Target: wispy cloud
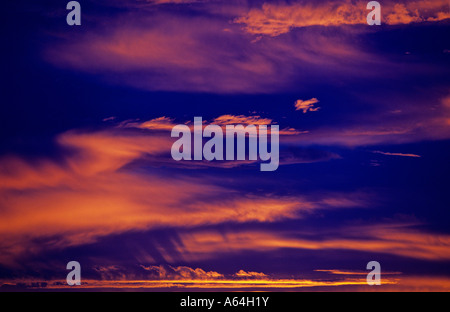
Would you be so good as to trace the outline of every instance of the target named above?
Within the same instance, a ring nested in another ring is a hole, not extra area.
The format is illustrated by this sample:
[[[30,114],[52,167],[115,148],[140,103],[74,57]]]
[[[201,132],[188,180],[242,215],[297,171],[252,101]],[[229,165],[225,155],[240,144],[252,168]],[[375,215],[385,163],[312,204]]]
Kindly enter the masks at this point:
[[[245,125],[269,125],[272,123],[272,119],[266,118],[262,118],[259,116],[251,116],[237,115],[239,116],[231,115],[223,115],[214,119],[213,124],[216,124],[221,126],[232,125],[236,125],[240,124]]]
[[[334,269],[318,269],[313,271],[319,272],[323,272],[335,275],[360,275],[367,276],[367,271],[363,272],[359,271],[360,272],[354,271],[350,271]],[[383,271],[382,275],[398,275],[403,274],[400,272],[389,272]]]
[[[225,131],[227,125],[241,125],[245,126],[252,125],[258,126],[263,125],[269,126],[278,124],[270,118],[265,118],[258,115],[249,116],[243,115],[235,115],[225,114],[210,120],[202,120],[204,128],[210,124],[220,126]],[[165,117],[160,117],[148,121],[140,122],[142,121],[128,120],[124,121],[118,124],[117,128],[133,128],[151,130],[161,130],[170,131],[178,124],[175,123],[173,118]],[[304,134],[308,132],[298,130],[290,127],[287,127],[279,130],[279,135],[283,136]],[[190,127],[190,131],[194,131],[194,125],[193,120],[188,120],[181,123]]]
[[[309,237],[303,233],[287,232],[253,231],[246,230],[219,234],[213,231],[186,233],[182,235],[183,245],[186,251],[191,251],[193,259],[206,257],[210,258],[212,248],[230,253],[235,252],[253,251],[268,252],[285,248],[304,250],[346,250],[381,254],[389,254],[408,258],[432,261],[448,261],[450,257],[449,247],[450,243],[450,236],[445,234],[433,234],[410,229],[410,224],[403,224],[382,224],[340,228],[332,233],[328,232],[327,238],[320,237],[320,232],[316,231],[317,239]]]
[[[367,102],[366,105],[372,107],[365,113],[354,114],[354,119],[344,125],[340,124],[334,125],[323,124],[313,128],[309,128],[300,136],[284,137],[284,143],[304,146],[309,145],[367,146],[382,144],[400,144],[430,140],[445,140],[450,138],[450,96],[439,96],[433,99],[427,94],[428,99],[417,99],[410,97],[397,101],[398,105],[406,106],[400,113],[393,113],[388,110],[393,101],[389,98],[380,99],[375,102]],[[395,153],[388,153],[384,155],[417,157],[421,155]]]
[[[74,38],[68,36],[65,31],[54,35],[57,40],[52,44],[46,46],[42,54],[46,61],[60,68],[88,73],[108,82],[148,90],[226,93],[267,93],[298,88],[298,79],[306,83],[314,76],[324,79],[323,71],[324,65],[333,79],[339,74],[344,78],[366,76],[375,74],[361,69],[366,65],[383,64],[387,62],[379,56],[358,47],[353,39],[342,34],[338,39],[335,35],[313,30],[297,34],[290,38],[269,38],[256,42],[245,32],[241,30],[241,24],[230,23],[229,12],[215,12],[211,15],[207,9],[217,10],[217,5],[205,5],[203,14],[188,15],[159,6],[147,12],[132,10],[118,16],[105,27],[104,23],[94,23],[86,33],[71,34]],[[236,6],[235,11],[241,13],[246,10],[246,6],[235,4],[228,4],[224,7]],[[383,67],[393,69],[397,65],[394,61]]]
[[[162,130],[171,131],[176,125],[173,118],[171,118],[163,116],[164,117],[155,118],[144,122],[134,121],[127,120],[122,122],[117,126],[120,128],[134,128],[152,130]]]
[[[412,154],[398,153],[394,153],[378,151],[373,151],[373,153],[385,155],[390,156],[410,157],[417,158],[421,158],[421,156],[416,154]]]
[[[157,229],[162,227],[181,228],[226,223],[242,223],[253,222],[268,223],[295,218],[301,218],[312,211],[342,206],[342,201],[333,201],[334,195],[324,196],[320,202],[305,196],[250,195],[217,183],[213,176],[192,177],[188,174],[173,178],[163,175],[157,170],[151,170],[153,159],[166,157],[171,145],[171,138],[152,126],[149,133],[126,128],[119,128],[96,131],[71,131],[57,137],[57,142],[63,151],[59,160],[43,159],[28,161],[16,156],[3,157],[0,161],[0,248],[0,264],[14,265],[16,259],[31,248],[36,251],[55,248],[61,248],[94,242],[100,237],[132,231]],[[347,200],[344,205],[357,206],[362,204],[354,200]],[[36,244],[37,238],[41,241],[51,240],[51,244]],[[156,124],[170,122],[168,118],[158,119]],[[170,167],[170,160],[165,163]]]

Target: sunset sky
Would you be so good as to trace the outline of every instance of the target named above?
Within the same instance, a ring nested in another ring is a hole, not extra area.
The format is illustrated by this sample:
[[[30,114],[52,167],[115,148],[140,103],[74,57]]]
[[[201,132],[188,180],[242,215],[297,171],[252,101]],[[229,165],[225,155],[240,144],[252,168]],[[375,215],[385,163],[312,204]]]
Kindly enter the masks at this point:
[[[449,0],[381,1],[381,26],[367,26],[367,1],[295,0],[80,0],[82,26],[67,26],[67,1],[19,0],[5,3],[2,31],[2,72],[0,122],[0,287],[66,289],[67,262],[78,261],[82,269],[82,287],[90,289],[273,290],[450,291],[450,5]],[[205,124],[280,125],[280,167],[274,172],[261,172],[259,161],[176,161],[171,158],[172,128],[178,124],[192,125],[195,117],[202,117]],[[366,264],[378,260],[382,273],[382,286],[366,285]]]

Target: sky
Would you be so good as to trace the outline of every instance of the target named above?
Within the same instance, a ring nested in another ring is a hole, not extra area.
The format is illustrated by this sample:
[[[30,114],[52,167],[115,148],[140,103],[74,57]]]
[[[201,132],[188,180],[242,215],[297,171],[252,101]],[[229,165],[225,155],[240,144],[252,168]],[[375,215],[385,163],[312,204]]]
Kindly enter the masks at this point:
[[[3,39],[0,120],[0,289],[66,289],[67,262],[78,261],[82,269],[82,289],[197,290],[354,291],[450,291],[450,182],[450,5],[448,0],[381,1],[381,25],[367,26],[367,2],[354,0],[282,1],[227,0],[81,0],[81,26],[67,25],[67,1],[19,0],[5,4],[1,33]],[[171,156],[171,129],[178,124],[192,125],[195,117],[202,117],[205,124],[279,125],[280,133],[280,167],[274,172],[261,172],[259,161],[175,161]],[[368,286],[366,264],[373,260],[381,263],[381,286]]]

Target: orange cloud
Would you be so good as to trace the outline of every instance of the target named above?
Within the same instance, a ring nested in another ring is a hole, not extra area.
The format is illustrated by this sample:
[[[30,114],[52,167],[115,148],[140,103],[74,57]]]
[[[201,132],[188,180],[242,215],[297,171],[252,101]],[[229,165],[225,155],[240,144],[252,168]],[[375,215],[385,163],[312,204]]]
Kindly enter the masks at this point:
[[[247,272],[243,270],[241,270],[234,274],[234,276],[241,278],[265,278],[269,277],[267,275],[263,273],[253,272]]]
[[[118,127],[121,128],[121,127],[126,128],[135,128],[151,130],[163,130],[170,131],[177,125],[174,123],[174,119],[167,117],[163,116],[163,117],[156,118],[148,121],[143,122],[131,121],[125,121],[121,123]]]
[[[326,239],[301,238],[302,234],[293,232],[247,231],[241,231],[230,233],[217,233],[213,231],[201,231],[181,234],[183,245],[182,252],[189,253],[193,260],[212,257],[212,250],[221,250],[226,253],[232,253],[250,250],[255,251],[271,251],[284,248],[315,250],[324,250],[328,249],[357,251],[395,255],[410,258],[434,261],[450,261],[450,236],[445,234],[433,234],[409,229],[407,224],[378,224],[340,229],[334,236],[329,232]],[[346,233],[344,237],[338,233]]]
[[[246,32],[257,35],[261,35],[278,36],[288,32],[294,28],[314,26],[332,26],[366,24],[366,17],[369,11],[366,8],[367,2],[361,1],[354,3],[350,1],[325,1],[321,3],[304,3],[280,4],[264,3],[261,8],[254,8],[249,11],[247,15],[235,19],[234,23],[245,24],[244,28]],[[388,2],[382,2],[382,22],[392,25],[401,24],[408,24],[413,22],[434,21],[438,21],[450,18],[450,14],[448,10],[448,2],[445,0],[422,0],[402,3]]]
[[[308,112],[314,112],[319,110],[321,108],[319,107],[314,107],[315,104],[319,103],[319,100],[316,98],[311,98],[313,99],[305,100],[298,100],[295,102],[295,106],[296,110],[302,110],[304,114]]]
[[[417,22],[436,22],[450,18],[450,11],[448,7],[448,1],[444,0],[420,0],[418,1],[408,1],[404,3],[398,3],[390,4],[386,14],[386,22],[391,25],[400,24],[407,24]]]
[[[257,125],[255,126],[262,125],[273,125],[278,124],[269,118],[263,118],[257,115],[256,116],[234,115],[230,115],[226,114],[228,115],[223,115],[216,118],[210,123],[215,124],[225,128],[226,125]],[[306,132],[300,131],[293,128],[285,128],[280,130],[279,131],[279,135],[283,136],[292,135],[296,135],[301,134]]]
[[[379,110],[379,106],[384,110],[392,104],[392,99],[378,99],[374,102],[367,101],[367,106],[376,105],[375,113],[359,114],[357,119],[345,126],[339,125],[334,127],[325,125],[314,129],[309,129],[301,135],[286,136],[282,138],[281,142],[285,144],[289,144],[301,146],[316,145],[367,146],[381,144],[399,144],[423,141],[426,140],[446,140],[450,138],[450,98],[448,95],[434,100],[429,99],[425,104],[423,100],[411,99],[405,99],[396,105],[406,105],[403,110],[390,111],[384,112]],[[403,156],[416,157],[421,155],[394,153],[389,154],[393,156]]]
[[[210,121],[206,120],[203,120],[203,128],[210,124],[221,126],[224,132],[227,125],[245,125],[243,126],[252,125],[273,125],[278,124],[269,118],[264,118],[258,115],[250,116],[224,114]],[[172,118],[166,117],[159,117],[145,122],[129,121],[124,121],[117,126],[120,128],[134,128],[150,130],[163,130],[170,131],[177,125]],[[304,131],[300,131],[293,128],[286,128],[279,130],[279,135],[296,135],[304,133]],[[183,123],[189,126],[190,130],[194,131],[193,121],[190,120]]]
[[[347,2],[327,2],[319,5],[308,3],[302,4],[298,3],[290,4],[278,4],[264,3],[261,9],[257,8],[251,9],[247,15],[235,19],[234,22],[245,25],[245,31],[252,34],[276,36],[289,32],[293,28],[319,25],[326,26],[333,26],[347,24],[361,24],[365,22],[366,14],[365,10],[358,7]]]
[[[159,265],[161,266],[145,266],[141,265],[142,268],[151,273],[151,276],[154,276],[159,279],[164,280],[209,280],[220,279],[224,277],[224,275],[214,271],[207,272],[199,268],[193,269],[189,267],[183,266],[176,267]]]
[[[352,278],[344,277],[331,280],[317,279],[299,279],[294,278],[288,279],[271,276],[264,273],[248,272],[241,270],[232,275],[226,275],[213,271],[208,272],[200,268],[195,269],[184,266],[180,266],[176,267],[159,265],[160,266],[140,266],[145,270],[148,276],[142,279],[134,279],[128,273],[120,272],[120,268],[114,266],[97,268],[97,271],[102,274],[102,280],[83,280],[81,286],[77,287],[83,289],[153,289],[157,288],[168,289],[225,289],[229,290],[236,289],[243,289],[247,290],[256,289],[276,289],[280,290],[285,289],[324,287],[330,287],[367,285],[366,278]],[[57,280],[44,282],[36,280],[23,281],[5,280],[1,283],[8,285],[19,285],[26,288],[68,289],[66,282]],[[398,280],[393,278],[383,278],[383,285],[396,284]]]
[[[311,291],[317,290],[338,291],[423,291],[436,291],[441,292],[450,290],[450,281],[448,277],[425,275],[405,275],[399,272],[381,272],[381,286],[373,287],[367,285],[366,277],[368,272],[358,272],[338,270],[314,270],[314,272],[334,274],[333,279],[325,278],[320,274],[307,279],[303,278],[285,278],[279,277],[275,274],[267,274],[240,270],[236,273],[231,275],[224,274],[214,271],[207,271],[203,269],[184,266],[172,266],[168,265],[150,266],[139,266],[144,275],[139,277],[132,273],[128,272],[126,268],[116,266],[98,267],[94,269],[102,275],[100,280],[83,279],[81,285],[77,289],[93,290],[108,289],[127,290],[164,289],[169,290],[180,289],[199,290],[204,289],[229,290],[264,290],[287,291],[307,289]],[[73,289],[63,280],[11,279],[1,279],[0,284],[0,290],[30,290],[47,289],[51,290],[66,289]]]
[[[106,27],[99,26],[91,29],[89,33],[79,33],[73,40],[57,40],[53,45],[46,45],[42,54],[45,60],[57,67],[84,72],[98,77],[112,84],[118,84],[148,90],[227,93],[268,93],[287,90],[294,86],[298,90],[298,80],[311,81],[312,76],[323,78],[323,69],[327,67],[327,73],[331,75],[352,76],[373,76],[374,72],[361,69],[379,65],[393,70],[397,65],[393,62],[388,64],[377,55],[357,47],[353,38],[337,37],[332,34],[311,32],[300,33],[294,38],[283,38],[279,40],[263,40],[256,42],[240,29],[242,25],[228,22],[237,15],[241,15],[246,7],[237,5],[223,5],[221,10],[213,15],[192,16],[167,12],[161,7],[153,8],[151,12],[134,10],[128,14],[120,15]],[[205,5],[204,10],[214,10],[218,7]],[[58,39],[64,38],[68,35],[64,32],[57,35]],[[229,10],[234,12],[231,16]]]
[[[242,124],[243,125],[268,125],[272,124],[272,120],[267,118],[262,118],[259,116],[251,116],[237,115],[239,116],[231,115],[223,115],[214,119],[213,124],[216,124],[221,126],[232,125]]]
[[[364,272],[348,271],[334,269],[328,270],[320,270],[318,269],[313,271],[320,272],[325,272],[330,274],[339,275],[360,275],[367,276],[368,272],[366,271]],[[387,272],[383,271],[382,274],[385,275],[399,275],[403,273],[399,272]]]
[[[124,290],[131,289],[135,290],[156,289],[186,289],[193,290],[197,289],[236,290],[257,290],[262,291],[266,290],[283,291],[301,290],[306,288],[309,291],[314,291],[317,286],[319,291],[352,291],[411,292],[446,292],[450,291],[450,279],[446,277],[436,276],[429,276],[412,275],[408,276],[398,276],[387,278],[382,277],[382,285],[374,288],[367,285],[366,277],[356,278],[344,278],[331,280],[315,279],[281,279],[273,277],[265,279],[245,280],[227,279],[229,278],[206,280],[202,279],[182,280],[178,279],[174,280],[135,280],[131,279],[103,280],[83,280],[80,288],[87,290],[111,289]],[[3,280],[0,289],[10,290],[26,289],[30,290],[43,288],[56,290],[61,289],[70,289],[66,282],[61,280],[48,281],[32,280],[25,281],[7,280]]]
[[[271,289],[280,291],[284,289],[288,290],[319,287],[335,287],[365,285],[368,287],[365,279],[355,279],[349,278],[336,281],[327,281],[304,279],[277,279],[263,280],[259,279],[255,280],[195,280],[122,280],[108,281],[84,280],[79,288],[87,290],[90,289],[117,289],[121,290],[132,289],[136,290],[153,289],[188,289],[193,290],[197,289],[236,290],[259,290],[259,291]],[[31,289],[45,288],[48,289],[70,289],[64,282],[66,281],[42,282],[18,283],[22,288]],[[396,284],[397,280],[386,279],[383,284]],[[3,287],[10,285],[16,283],[15,281],[5,281]],[[10,286],[13,290],[15,286]]]
[[[63,152],[60,160],[43,159],[34,161],[26,161],[18,157],[6,157],[0,160],[0,254],[0,263],[14,266],[14,260],[25,252],[38,252],[43,249],[60,248],[93,242],[100,237],[131,231],[142,231],[163,227],[182,228],[230,222],[240,223],[249,222],[273,222],[289,218],[298,218],[317,209],[327,209],[340,206],[341,202],[326,202],[327,198],[318,202],[307,198],[288,196],[249,196],[223,186],[217,186],[213,179],[184,176],[173,178],[148,170],[143,171],[135,162],[156,159],[170,150],[171,138],[156,131],[145,133],[121,128],[94,132],[71,131],[58,136],[56,140]],[[48,243],[33,244],[37,238]]]
[[[421,158],[421,156],[419,155],[413,154],[395,153],[386,152],[378,151],[373,151],[373,153],[385,155],[390,156],[410,157],[417,158]]]

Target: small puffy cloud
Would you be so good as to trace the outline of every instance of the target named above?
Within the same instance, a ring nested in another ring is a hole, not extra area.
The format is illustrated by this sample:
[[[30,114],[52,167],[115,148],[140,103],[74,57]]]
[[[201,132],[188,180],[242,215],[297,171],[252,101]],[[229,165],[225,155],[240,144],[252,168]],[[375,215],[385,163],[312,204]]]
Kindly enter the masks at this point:
[[[260,278],[266,278],[269,277],[265,274],[264,273],[252,272],[251,271],[247,272],[243,270],[241,270],[234,274],[235,277],[242,278],[253,278],[251,279]]]
[[[303,113],[319,111],[320,107],[314,107],[315,104],[319,103],[319,100],[316,98],[311,98],[313,99],[305,100],[300,100],[300,99],[295,102],[295,106],[296,110],[302,110],[303,112]]]
[[[142,268],[150,273],[152,279],[153,278],[164,280],[206,280],[219,279],[224,277],[224,275],[214,271],[210,271],[208,272],[200,268],[193,269],[189,267],[183,266],[174,267],[161,265],[157,266],[147,266],[141,265]]]

